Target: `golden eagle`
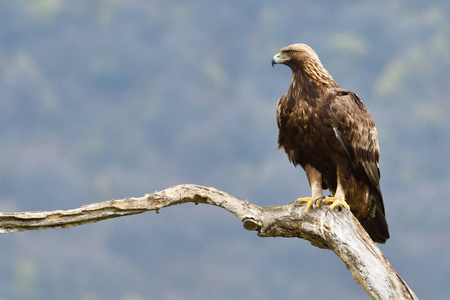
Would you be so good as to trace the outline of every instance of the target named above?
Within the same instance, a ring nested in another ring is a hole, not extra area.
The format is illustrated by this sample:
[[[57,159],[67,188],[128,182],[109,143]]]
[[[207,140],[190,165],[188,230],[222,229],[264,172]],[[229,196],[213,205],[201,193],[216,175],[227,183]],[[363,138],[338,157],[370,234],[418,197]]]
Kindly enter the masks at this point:
[[[380,152],[375,125],[367,109],[355,93],[340,88],[320,62],[317,54],[306,44],[294,44],[283,48],[272,58],[272,66],[283,63],[292,69],[292,78],[288,92],[279,99],[277,106],[277,121],[279,130],[278,147],[284,148],[290,161],[295,165],[301,165],[305,171],[312,191],[312,197],[300,198],[298,202],[307,202],[304,216],[309,212],[310,208],[320,205],[321,201],[332,203],[329,210],[337,205],[348,206],[374,241],[380,243],[385,243],[389,236],[381,190],[379,183],[380,178],[379,163]],[[328,189],[335,197],[324,197],[322,192]]]

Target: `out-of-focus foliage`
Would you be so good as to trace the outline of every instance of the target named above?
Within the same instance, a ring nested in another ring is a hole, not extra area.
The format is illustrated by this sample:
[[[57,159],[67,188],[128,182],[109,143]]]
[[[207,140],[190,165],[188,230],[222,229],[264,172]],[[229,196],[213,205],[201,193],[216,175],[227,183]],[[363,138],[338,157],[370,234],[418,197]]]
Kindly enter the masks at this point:
[[[37,0],[0,2],[0,211],[66,209],[114,198],[141,195],[176,184],[194,183],[216,187],[260,205],[281,204],[310,193],[303,171],[290,165],[284,153],[276,151],[277,129],[275,119],[276,100],[289,88],[290,72],[287,67],[270,68],[271,57],[283,46],[304,41],[316,50],[324,65],[342,87],[357,92],[369,109],[378,127],[381,150],[382,189],[392,237],[382,249],[392,264],[421,299],[446,299],[450,264],[450,239],[450,208],[445,197],[450,193],[449,129],[450,55],[450,4],[444,1],[201,1],[115,0],[84,1]],[[317,250],[304,241],[281,239],[261,240],[252,232],[245,232],[234,217],[213,207],[185,206],[164,210],[158,215],[147,214],[68,229],[3,235],[0,264],[0,299],[326,299],[333,298],[360,299],[366,296],[339,260],[330,252]]]

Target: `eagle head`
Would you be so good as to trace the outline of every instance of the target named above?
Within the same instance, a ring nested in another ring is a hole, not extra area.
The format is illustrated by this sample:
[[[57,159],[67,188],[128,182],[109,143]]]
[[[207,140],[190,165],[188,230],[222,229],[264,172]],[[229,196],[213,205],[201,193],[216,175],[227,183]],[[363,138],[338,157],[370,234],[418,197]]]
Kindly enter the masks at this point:
[[[306,44],[299,43],[297,44],[293,44],[283,48],[273,57],[272,62],[273,68],[275,64],[284,64],[292,68],[294,66],[298,64],[302,64],[312,62],[316,64],[320,64],[320,60],[319,60],[318,56],[314,50]]]
[[[290,67],[296,80],[312,82],[333,86],[337,86],[333,79],[326,69],[323,66],[317,54],[312,48],[305,44],[297,43],[299,44],[293,44],[283,48],[272,58],[272,67],[276,64],[283,64]],[[304,79],[298,79],[297,77],[300,77]]]

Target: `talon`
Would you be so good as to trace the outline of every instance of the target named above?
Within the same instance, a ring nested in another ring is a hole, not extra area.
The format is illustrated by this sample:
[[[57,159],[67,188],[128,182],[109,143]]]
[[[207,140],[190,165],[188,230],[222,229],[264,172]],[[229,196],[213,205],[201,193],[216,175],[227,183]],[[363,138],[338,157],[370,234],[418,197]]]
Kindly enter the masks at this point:
[[[312,206],[315,199],[311,197],[305,197],[301,198],[298,198],[297,201],[299,203],[303,202],[307,202],[307,204],[305,210],[303,214],[303,218],[304,220],[306,219],[306,215],[308,214],[311,207]]]
[[[333,210],[336,206],[340,206],[346,209],[348,210],[346,211],[350,211],[350,207],[344,199],[339,199],[332,197],[326,197],[326,198],[322,200],[326,203],[331,203],[331,204],[326,211],[325,215],[327,215],[328,212]]]
[[[317,197],[313,203],[312,206],[315,211],[317,211],[316,208],[317,207],[320,207],[320,202],[321,204],[322,200],[326,198],[326,197],[322,195],[322,196]],[[317,203],[317,206],[316,205]]]
[[[337,206],[339,205],[343,207],[344,208],[348,209],[350,208],[349,206],[344,199],[338,199],[332,203],[330,207],[330,210],[332,210]]]

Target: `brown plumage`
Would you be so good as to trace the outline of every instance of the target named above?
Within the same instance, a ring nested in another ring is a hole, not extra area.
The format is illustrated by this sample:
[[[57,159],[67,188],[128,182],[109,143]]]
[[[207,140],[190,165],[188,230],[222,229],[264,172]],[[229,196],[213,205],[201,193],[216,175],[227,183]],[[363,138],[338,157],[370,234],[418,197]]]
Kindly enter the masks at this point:
[[[291,85],[287,93],[280,98],[277,107],[277,121],[279,129],[278,148],[284,148],[290,161],[295,165],[301,165],[306,172],[311,187],[313,200],[321,197],[324,189],[329,189],[335,198],[344,199],[350,206],[352,212],[375,242],[384,243],[389,237],[382,196],[379,184],[380,177],[379,164],[380,153],[375,125],[368,111],[356,94],[340,88],[328,72],[322,65],[316,53],[306,44],[294,44],[281,49],[273,58],[272,64],[284,64],[290,67],[292,71]]]

